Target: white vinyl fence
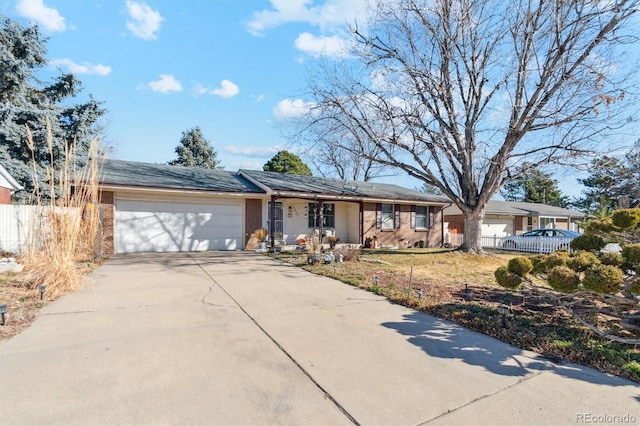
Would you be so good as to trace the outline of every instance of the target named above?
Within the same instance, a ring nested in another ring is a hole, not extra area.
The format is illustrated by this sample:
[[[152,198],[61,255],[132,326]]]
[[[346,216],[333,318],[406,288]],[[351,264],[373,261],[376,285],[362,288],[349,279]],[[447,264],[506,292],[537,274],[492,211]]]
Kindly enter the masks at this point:
[[[557,250],[562,249],[570,250],[570,244],[573,238],[548,238],[540,237],[522,238],[511,241],[505,239],[510,236],[505,235],[485,235],[481,236],[481,246],[484,248],[513,251],[536,253],[550,253]],[[459,247],[464,241],[464,234],[448,234],[447,238],[452,247]]]
[[[47,234],[49,227],[47,224],[48,213],[51,207],[47,206],[21,205],[12,205],[0,205],[0,252],[6,252],[16,254],[23,252],[29,247],[29,244],[38,244]],[[65,212],[70,210],[58,207],[54,207],[56,213]]]
[[[41,214],[41,210],[37,206],[27,205],[0,205],[0,252],[19,253],[25,249],[28,242],[33,234],[37,229],[36,225]]]

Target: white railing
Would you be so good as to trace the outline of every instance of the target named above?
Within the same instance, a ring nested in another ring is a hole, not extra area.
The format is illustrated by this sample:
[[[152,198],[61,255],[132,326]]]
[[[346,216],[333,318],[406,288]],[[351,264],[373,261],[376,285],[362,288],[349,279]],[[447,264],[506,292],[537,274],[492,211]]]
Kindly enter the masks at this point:
[[[517,236],[497,235],[483,235],[481,238],[481,246],[484,248],[513,251],[537,253],[550,253],[557,250],[562,249],[570,250],[570,244],[573,238],[543,237],[528,237],[526,238]],[[447,234],[445,241],[449,240],[449,244],[453,247],[458,247],[464,243],[464,234]]]

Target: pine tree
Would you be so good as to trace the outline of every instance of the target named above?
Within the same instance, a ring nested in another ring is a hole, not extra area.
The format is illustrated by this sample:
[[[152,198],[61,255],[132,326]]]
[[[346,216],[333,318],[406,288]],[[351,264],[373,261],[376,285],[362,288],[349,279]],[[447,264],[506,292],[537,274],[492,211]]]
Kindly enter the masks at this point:
[[[312,175],[310,168],[296,155],[285,150],[280,151],[263,166],[263,170],[297,175],[310,176]]]
[[[52,166],[51,157],[57,169],[65,160],[65,144],[76,144],[76,165],[81,166],[91,141],[100,134],[102,129],[97,125],[99,118],[106,113],[99,102],[90,97],[87,102],[76,104],[69,102],[81,92],[81,82],[71,74],[61,74],[48,84],[40,85],[37,74],[46,64],[46,39],[41,37],[37,26],[25,27],[2,16],[0,25],[0,163],[26,188],[15,197],[22,201],[27,201],[34,188],[34,175],[40,183],[41,197],[48,198],[50,185],[44,184],[52,178],[47,177],[46,168]],[[33,135],[33,155],[27,143],[27,126]],[[50,130],[52,146],[48,147],[47,134]]]
[[[558,181],[553,179],[547,174],[537,169],[529,169],[513,180],[504,185],[500,192],[504,199],[508,201],[513,201],[539,203],[560,207],[565,207],[567,204],[567,197],[563,195],[558,187]]]
[[[217,153],[213,148],[210,142],[205,139],[199,127],[195,127],[182,133],[182,137],[179,145],[174,149],[177,155],[177,159],[169,162],[170,165],[177,165],[189,167],[198,167],[210,169],[221,169],[217,157]]]

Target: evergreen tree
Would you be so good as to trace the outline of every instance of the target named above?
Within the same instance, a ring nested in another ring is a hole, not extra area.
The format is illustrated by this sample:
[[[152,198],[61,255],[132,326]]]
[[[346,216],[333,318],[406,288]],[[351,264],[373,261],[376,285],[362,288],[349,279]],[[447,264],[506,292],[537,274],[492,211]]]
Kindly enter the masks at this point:
[[[204,137],[200,128],[196,127],[182,133],[182,137],[179,145],[174,149],[177,155],[177,159],[169,162],[170,165],[177,165],[189,167],[198,167],[210,169],[221,169],[217,157],[217,153],[209,142]]]
[[[263,166],[263,170],[297,175],[310,176],[312,175],[310,168],[296,155],[285,150],[280,151]]]
[[[504,185],[500,192],[504,199],[508,201],[513,201],[539,203],[560,207],[565,207],[567,204],[567,197],[563,195],[558,187],[558,181],[553,179],[547,174],[537,169],[533,168],[525,171],[513,180]]]
[[[16,198],[23,201],[28,199],[34,188],[34,170],[42,190],[41,195],[46,198],[50,195],[46,168],[51,166],[52,156],[56,169],[65,159],[65,144],[76,144],[76,165],[81,166],[91,141],[101,133],[97,121],[107,111],[90,96],[87,102],[76,104],[69,102],[81,92],[81,82],[71,74],[61,74],[47,84],[41,84],[37,74],[46,64],[46,39],[41,37],[37,26],[25,27],[0,15],[0,161],[6,168],[25,188]],[[27,142],[27,126],[32,133],[33,154]],[[47,146],[47,132],[51,132],[51,147]]]
[[[587,212],[591,212],[597,210],[606,210],[611,211],[618,207],[620,197],[625,196],[629,196],[630,186],[630,175],[629,170],[622,161],[613,157],[605,156],[593,160],[590,167],[591,173],[587,178],[577,180],[587,188],[583,192],[584,196],[576,200],[576,205],[583,210]],[[638,187],[636,183],[631,187]]]

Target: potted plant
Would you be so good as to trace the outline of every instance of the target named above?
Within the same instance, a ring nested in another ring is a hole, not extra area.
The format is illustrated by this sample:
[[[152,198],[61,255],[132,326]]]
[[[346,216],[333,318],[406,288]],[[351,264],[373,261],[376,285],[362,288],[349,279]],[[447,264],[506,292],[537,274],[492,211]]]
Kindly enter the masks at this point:
[[[259,243],[259,247],[262,251],[267,249],[266,243],[266,239],[268,235],[268,231],[264,228],[259,228],[253,232],[253,234],[258,241]]]

